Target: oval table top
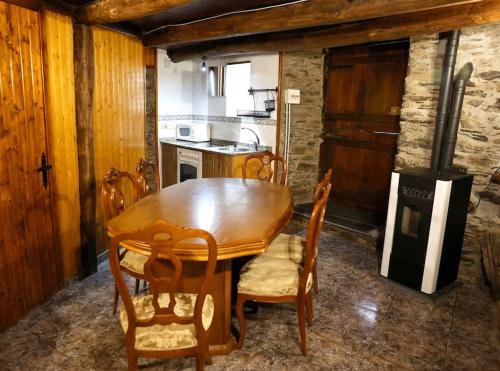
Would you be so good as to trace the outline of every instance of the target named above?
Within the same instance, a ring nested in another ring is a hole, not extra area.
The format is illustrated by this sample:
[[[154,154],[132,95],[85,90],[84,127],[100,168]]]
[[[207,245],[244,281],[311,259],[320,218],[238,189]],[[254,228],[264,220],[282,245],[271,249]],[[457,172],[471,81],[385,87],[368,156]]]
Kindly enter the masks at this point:
[[[218,260],[227,259],[264,252],[269,244],[287,224],[293,213],[293,201],[289,190],[284,186],[274,183],[269,183],[251,179],[227,178],[203,178],[179,183],[147,196],[132,205],[121,214],[108,222],[108,235],[112,237],[121,232],[128,232],[148,226],[161,219],[176,224],[191,228],[204,229],[213,235],[218,245]],[[176,249],[178,254],[192,260],[207,260],[206,247],[196,243],[196,241],[187,241]],[[133,251],[148,254],[149,250],[148,246],[137,242],[130,242],[123,246]]]

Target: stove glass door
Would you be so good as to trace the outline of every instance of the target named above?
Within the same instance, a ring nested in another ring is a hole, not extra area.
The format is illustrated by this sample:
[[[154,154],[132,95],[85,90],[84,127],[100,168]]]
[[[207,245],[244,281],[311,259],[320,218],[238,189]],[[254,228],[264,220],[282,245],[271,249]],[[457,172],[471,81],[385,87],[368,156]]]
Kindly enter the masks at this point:
[[[187,163],[180,163],[179,166],[179,182],[183,182],[190,179],[197,179],[197,171],[198,171],[197,167],[191,164]]]

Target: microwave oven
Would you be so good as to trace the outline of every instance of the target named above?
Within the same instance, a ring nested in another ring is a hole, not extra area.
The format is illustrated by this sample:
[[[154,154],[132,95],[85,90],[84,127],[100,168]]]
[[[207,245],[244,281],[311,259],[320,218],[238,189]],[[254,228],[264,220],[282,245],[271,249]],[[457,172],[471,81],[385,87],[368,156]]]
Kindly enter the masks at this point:
[[[205,142],[210,141],[210,124],[206,123],[189,123],[185,124],[176,124],[176,139],[194,142]]]

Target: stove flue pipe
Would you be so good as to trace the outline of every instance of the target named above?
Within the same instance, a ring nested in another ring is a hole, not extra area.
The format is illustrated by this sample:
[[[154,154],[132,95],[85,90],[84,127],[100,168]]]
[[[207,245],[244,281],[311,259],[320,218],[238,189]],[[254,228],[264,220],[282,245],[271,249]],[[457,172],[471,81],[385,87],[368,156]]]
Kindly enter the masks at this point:
[[[448,169],[452,167],[455,149],[463,102],[467,83],[469,80],[473,71],[473,67],[472,63],[466,63],[460,70],[455,79],[448,123],[447,132],[443,140],[443,147],[442,151],[440,169]]]
[[[446,124],[448,120],[452,90],[453,78],[460,35],[460,30],[454,30],[449,34],[446,47],[446,51],[444,57],[439,99],[436,118],[431,158],[431,169],[434,173],[439,171],[442,142]]]

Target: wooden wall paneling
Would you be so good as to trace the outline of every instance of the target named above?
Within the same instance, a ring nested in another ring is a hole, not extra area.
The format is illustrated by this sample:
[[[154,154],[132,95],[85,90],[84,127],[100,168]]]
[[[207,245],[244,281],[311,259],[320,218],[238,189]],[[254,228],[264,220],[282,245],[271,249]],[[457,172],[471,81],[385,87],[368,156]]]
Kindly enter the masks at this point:
[[[93,114],[95,154],[94,167],[97,181],[96,185],[98,190],[108,168],[113,166],[123,170],[134,171],[138,159],[145,156],[145,110],[144,51],[140,40],[123,34],[98,27],[91,27],[92,31],[94,50],[95,86]],[[97,254],[106,251],[106,241],[105,218],[99,199],[97,201],[96,216]],[[131,202],[131,189],[125,187],[126,199]]]
[[[56,226],[58,244],[61,250],[64,277],[69,278],[75,276],[79,270],[80,258],[80,205],[78,159],[75,104],[75,93],[73,54],[73,25],[70,17],[43,9],[41,13],[42,27],[46,118],[49,147],[49,154],[53,167],[51,174],[53,196],[55,200]]]
[[[96,178],[94,166],[95,157],[94,150],[95,146],[93,116],[95,81],[94,58],[94,52],[91,27],[74,23],[74,46],[75,102],[77,137],[79,181],[80,205],[81,258],[82,264],[81,277],[88,276],[97,270],[96,247],[97,243],[96,232]]]
[[[0,163],[0,301],[0,331],[13,324],[35,306],[43,301],[61,286],[62,280],[60,256],[54,235],[52,204],[50,189],[50,182],[44,187],[41,174],[35,170],[40,166],[41,154],[47,152],[45,129],[42,62],[39,18],[38,13],[0,1],[0,152],[2,156]]]

